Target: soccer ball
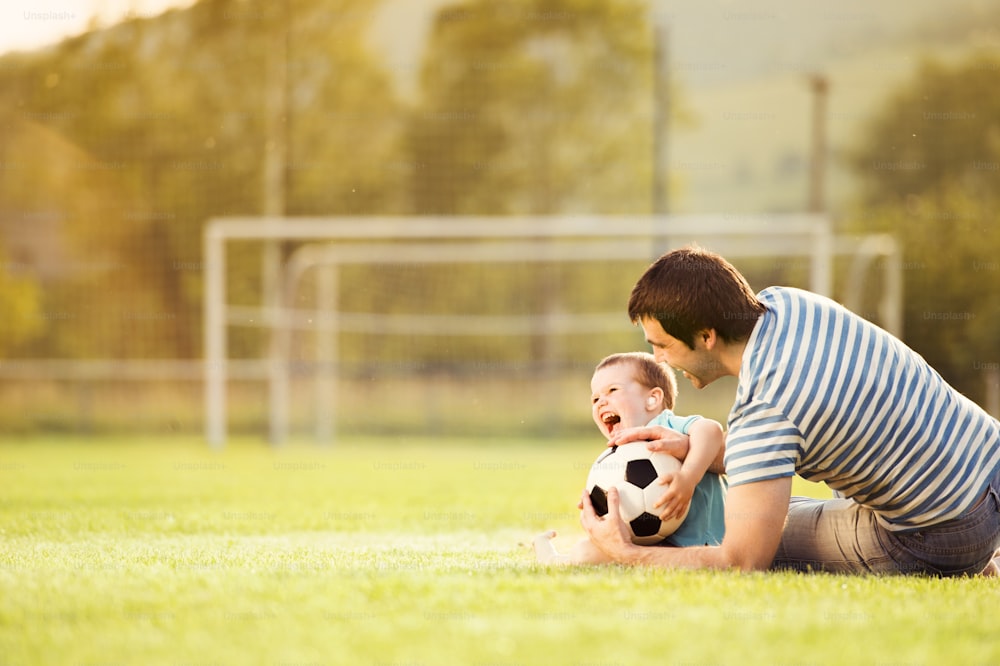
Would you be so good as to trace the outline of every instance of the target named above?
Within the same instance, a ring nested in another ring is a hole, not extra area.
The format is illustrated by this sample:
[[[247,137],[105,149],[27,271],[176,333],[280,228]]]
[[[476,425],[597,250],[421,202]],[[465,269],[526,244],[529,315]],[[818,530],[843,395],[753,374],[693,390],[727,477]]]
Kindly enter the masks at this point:
[[[613,486],[618,488],[620,500],[620,514],[630,530],[633,544],[652,545],[661,541],[675,531],[686,517],[687,511],[681,517],[662,522],[659,517],[660,510],[653,505],[669,487],[656,482],[658,478],[668,472],[675,472],[682,464],[674,457],[662,452],[649,452],[644,442],[632,442],[603,451],[592,465],[586,483],[586,490],[598,515],[604,516],[608,513],[607,490]]]

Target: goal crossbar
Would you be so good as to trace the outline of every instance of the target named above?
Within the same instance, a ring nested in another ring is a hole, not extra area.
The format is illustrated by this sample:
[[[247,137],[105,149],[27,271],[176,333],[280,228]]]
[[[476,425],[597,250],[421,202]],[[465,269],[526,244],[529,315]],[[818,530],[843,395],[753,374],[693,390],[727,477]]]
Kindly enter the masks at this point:
[[[205,436],[213,447],[223,446],[227,435],[227,327],[254,321],[283,330],[314,325],[307,313],[264,304],[256,318],[250,308],[229,306],[226,297],[226,244],[231,241],[326,241],[301,247],[284,266],[284,302],[304,271],[314,266],[372,262],[413,263],[600,260],[653,259],[663,251],[680,244],[710,239],[705,245],[730,256],[810,256],[810,289],[830,296],[832,289],[832,255],[837,252],[828,217],[816,214],[752,215],[717,215],[651,216],[481,217],[422,218],[402,217],[283,218],[267,217],[211,219],[204,232]],[[315,328],[327,330],[365,326],[362,320],[348,316],[331,323],[328,313],[318,312]],[[271,386],[284,382],[281,359],[272,357],[268,363]],[[271,421],[279,420],[284,408],[272,405]],[[536,330],[508,320],[512,330]],[[462,315],[449,315],[449,326],[461,321]],[[272,423],[272,439],[285,429]],[[537,244],[546,239],[565,239],[556,244]],[[574,323],[566,320],[559,328],[569,329]]]
[[[816,235],[830,232],[829,218],[812,212],[767,215],[742,214],[647,216],[520,216],[515,218],[490,216],[418,217],[375,216],[369,217],[229,217],[212,219],[206,229],[206,237],[253,240],[364,239],[498,238],[509,237],[533,238],[586,236],[613,237],[637,236],[668,237],[691,234],[716,236],[738,234],[779,236],[792,235]]]

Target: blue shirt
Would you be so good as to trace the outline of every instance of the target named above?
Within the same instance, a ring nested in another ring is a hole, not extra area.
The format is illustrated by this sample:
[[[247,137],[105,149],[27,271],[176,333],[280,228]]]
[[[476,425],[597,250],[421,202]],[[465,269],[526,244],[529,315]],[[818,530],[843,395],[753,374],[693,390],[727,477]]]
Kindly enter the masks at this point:
[[[917,353],[893,336],[829,299],[799,289],[772,287],[757,295],[767,310],[758,321],[744,350],[736,398],[727,423],[726,468],[730,486],[800,474],[811,481],[820,481],[873,510],[880,522],[889,530],[914,530],[952,519],[975,503],[1000,465],[1000,423],[945,382]]]
[[[688,513],[683,522],[676,531],[665,539],[665,545],[680,546],[720,545],[725,531],[724,509],[726,484],[723,478],[710,472],[706,472],[695,488]],[[702,417],[694,415],[685,417],[677,416],[669,409],[662,412],[646,425],[660,425],[687,435],[691,425]]]

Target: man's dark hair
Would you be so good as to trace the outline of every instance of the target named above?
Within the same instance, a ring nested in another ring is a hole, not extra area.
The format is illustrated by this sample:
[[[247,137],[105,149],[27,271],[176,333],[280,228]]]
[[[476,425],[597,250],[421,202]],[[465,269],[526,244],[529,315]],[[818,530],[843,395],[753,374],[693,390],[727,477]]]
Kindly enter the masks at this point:
[[[666,253],[651,265],[640,278],[633,289],[628,304],[628,315],[635,324],[644,318],[657,319],[666,333],[693,348],[697,331],[713,329],[722,340],[729,343],[747,339],[765,308],[757,298],[742,274],[721,256],[698,247],[688,247]]]

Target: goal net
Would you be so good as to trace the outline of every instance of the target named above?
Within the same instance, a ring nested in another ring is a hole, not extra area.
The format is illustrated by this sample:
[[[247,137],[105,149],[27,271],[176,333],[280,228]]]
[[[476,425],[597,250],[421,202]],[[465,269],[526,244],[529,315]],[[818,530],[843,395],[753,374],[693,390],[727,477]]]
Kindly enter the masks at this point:
[[[614,352],[646,348],[641,331],[629,323],[624,307],[632,284],[650,262],[669,249],[694,243],[730,258],[758,290],[775,283],[795,285],[834,297],[835,273],[850,276],[883,268],[876,317],[885,328],[898,328],[899,286],[893,278],[895,245],[885,237],[854,239],[836,237],[824,215],[798,214],[641,217],[227,218],[213,220],[205,230],[204,344],[205,348],[205,432],[210,445],[223,446],[232,422],[263,424],[272,443],[300,435],[328,443],[341,433],[388,436],[458,434],[488,436],[569,432],[589,426],[589,372],[600,358]],[[260,393],[246,392],[233,392],[236,385],[259,387]],[[860,295],[862,281],[844,282]]]

